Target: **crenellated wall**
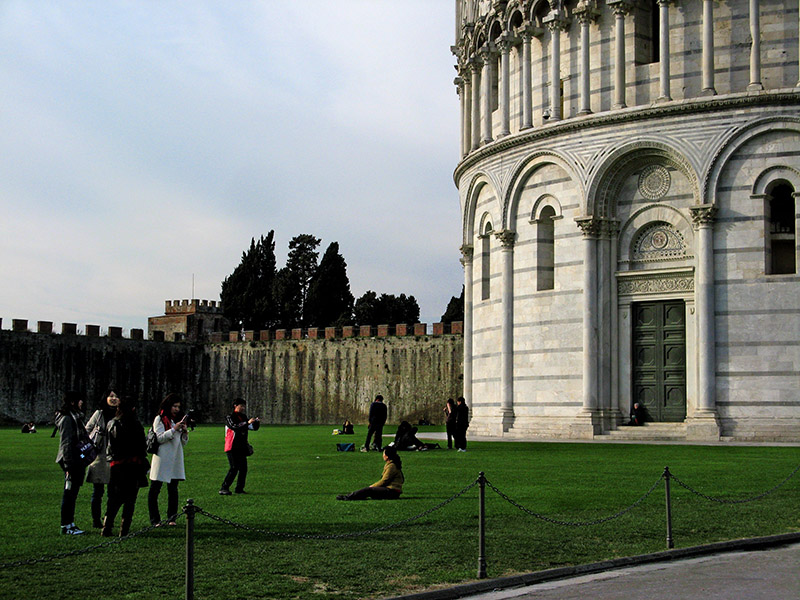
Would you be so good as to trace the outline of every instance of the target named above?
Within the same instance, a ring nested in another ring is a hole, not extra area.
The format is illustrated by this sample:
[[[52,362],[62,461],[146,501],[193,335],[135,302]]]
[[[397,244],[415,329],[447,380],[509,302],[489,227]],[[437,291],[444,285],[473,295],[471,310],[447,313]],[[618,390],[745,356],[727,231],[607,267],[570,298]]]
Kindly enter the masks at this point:
[[[95,409],[109,384],[138,398],[137,409],[143,420],[150,420],[164,394],[176,390],[187,400],[187,406],[200,412],[202,422],[219,422],[229,410],[230,399],[241,396],[248,401],[248,413],[260,416],[266,423],[338,423],[346,417],[357,423],[365,422],[369,404],[378,392],[386,398],[390,422],[415,421],[425,416],[437,423],[446,398],[461,395],[463,346],[461,336],[454,335],[329,339],[314,339],[224,342],[203,344],[175,343],[110,337],[66,335],[0,330],[0,422],[51,421],[65,389],[83,390],[88,400],[87,412]]]

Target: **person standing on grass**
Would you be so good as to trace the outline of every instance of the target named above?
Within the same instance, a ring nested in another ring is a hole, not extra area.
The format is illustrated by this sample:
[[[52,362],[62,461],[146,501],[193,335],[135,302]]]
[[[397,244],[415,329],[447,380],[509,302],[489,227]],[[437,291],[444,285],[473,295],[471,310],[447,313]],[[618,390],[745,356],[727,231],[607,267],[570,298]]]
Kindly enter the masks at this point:
[[[382,395],[378,394],[370,407],[368,419],[369,425],[366,440],[361,452],[366,452],[371,449],[378,451],[382,449],[382,431],[387,419],[387,408],[383,401]],[[370,448],[370,440],[373,439],[372,445]]]
[[[76,391],[69,391],[64,395],[63,406],[55,413],[55,422],[59,435],[59,449],[57,454],[56,461],[64,472],[64,487],[61,506],[61,533],[68,535],[79,535],[85,533],[75,525],[74,520],[75,508],[77,496],[85,476],[85,464],[79,454],[77,443],[81,436],[85,436],[85,427],[81,410],[83,403],[83,397]]]
[[[156,525],[161,522],[158,499],[163,484],[167,483],[168,502],[167,507],[168,525],[175,525],[178,511],[178,483],[185,479],[183,446],[188,442],[187,419],[181,408],[181,401],[177,394],[172,393],[167,395],[161,403],[160,410],[153,423],[153,428],[159,443],[158,450],[153,456],[150,474],[151,485],[148,494],[148,507],[151,524]]]
[[[239,398],[233,401],[233,412],[226,417],[225,438],[224,450],[228,458],[229,468],[219,491],[220,495],[231,495],[230,487],[234,480],[238,477],[235,493],[240,494],[246,493],[245,488],[248,467],[247,462],[251,447],[248,442],[248,430],[257,430],[260,426],[260,421],[258,417],[248,419],[245,413],[246,404],[243,399]]]
[[[447,440],[447,445],[448,449],[452,449],[455,429],[456,415],[456,402],[451,398],[449,398],[443,411],[445,415],[445,420]]]
[[[391,500],[399,498],[402,492],[402,488],[404,481],[404,476],[402,470],[402,462],[396,450],[393,446],[387,446],[383,452],[384,466],[382,476],[380,480],[372,485],[350,493],[337,496],[337,500],[364,500],[370,498]]]
[[[91,510],[93,528],[102,528],[102,503],[105,487],[110,482],[110,469],[107,457],[107,427],[116,414],[119,403],[119,398],[113,389],[109,389],[103,396],[100,407],[94,413],[86,425],[86,429],[97,450],[97,457],[88,467],[86,482],[93,485],[91,500]]]
[[[104,537],[112,537],[113,525],[117,513],[122,506],[121,526],[119,536],[123,537],[129,534],[139,488],[147,486],[146,471],[147,466],[146,455],[146,441],[144,429],[136,417],[133,403],[126,397],[118,398],[115,416],[108,424],[108,458],[110,462],[110,478],[107,509],[101,533]]]
[[[458,452],[466,452],[466,447],[467,443],[466,438],[466,433],[469,426],[469,410],[464,397],[458,397],[456,402],[457,404],[455,412],[456,412],[454,439],[455,446]]]

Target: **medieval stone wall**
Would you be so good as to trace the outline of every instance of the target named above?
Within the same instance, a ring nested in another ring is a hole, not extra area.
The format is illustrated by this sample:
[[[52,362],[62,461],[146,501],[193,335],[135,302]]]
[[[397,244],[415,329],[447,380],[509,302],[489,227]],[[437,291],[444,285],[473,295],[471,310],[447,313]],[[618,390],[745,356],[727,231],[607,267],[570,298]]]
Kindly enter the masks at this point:
[[[151,418],[164,394],[175,390],[185,398],[187,406],[200,412],[202,422],[219,422],[228,411],[231,398],[242,397],[248,401],[248,413],[272,424],[338,424],[346,417],[357,423],[365,422],[369,404],[378,392],[386,398],[392,424],[404,419],[415,421],[424,416],[438,423],[445,400],[462,394],[462,337],[457,335],[336,339],[232,342],[205,344],[173,343],[119,338],[48,334],[0,330],[0,420],[5,422],[50,421],[66,389],[85,391],[89,412],[97,407],[109,384],[137,398],[137,409],[143,420]]]

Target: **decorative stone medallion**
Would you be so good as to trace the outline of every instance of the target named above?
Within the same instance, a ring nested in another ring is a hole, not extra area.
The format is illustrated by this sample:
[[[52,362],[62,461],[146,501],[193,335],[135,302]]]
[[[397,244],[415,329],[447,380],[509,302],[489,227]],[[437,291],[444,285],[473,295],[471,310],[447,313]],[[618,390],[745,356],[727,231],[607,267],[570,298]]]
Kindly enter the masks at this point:
[[[668,170],[664,167],[660,165],[649,165],[643,169],[639,177],[638,184],[638,188],[641,195],[645,198],[652,200],[656,200],[664,197],[670,189],[671,181],[671,177]]]
[[[648,226],[644,227],[635,240],[632,248],[631,259],[636,262],[643,261],[672,260],[682,258],[686,255],[686,243],[681,233],[671,225],[665,222],[654,222]]]

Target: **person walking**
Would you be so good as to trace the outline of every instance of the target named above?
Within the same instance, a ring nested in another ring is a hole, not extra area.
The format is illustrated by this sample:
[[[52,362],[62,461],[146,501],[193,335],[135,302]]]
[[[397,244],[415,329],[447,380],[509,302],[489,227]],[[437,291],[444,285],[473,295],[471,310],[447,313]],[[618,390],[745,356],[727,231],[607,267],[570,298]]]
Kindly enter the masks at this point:
[[[454,439],[455,446],[458,452],[466,452],[467,441],[466,440],[466,433],[469,426],[469,410],[464,397],[458,397],[456,402],[457,404],[455,412],[456,412]]]
[[[455,430],[456,416],[456,402],[451,398],[449,398],[444,408],[447,442],[447,448],[452,450]]]
[[[55,424],[59,434],[59,448],[55,462],[64,470],[64,487],[61,505],[61,533],[68,535],[79,535],[85,532],[76,526],[74,519],[77,496],[84,480],[86,464],[80,455],[77,445],[81,437],[86,437],[82,411],[83,397],[77,391],[69,391],[65,393],[62,406],[55,414]]]
[[[158,451],[153,456],[150,474],[151,485],[148,494],[148,507],[151,524],[156,525],[161,522],[158,499],[163,484],[167,482],[167,513],[168,525],[175,525],[178,511],[178,483],[185,479],[183,446],[188,442],[187,419],[181,408],[181,401],[177,394],[172,393],[167,395],[161,403],[159,413],[152,424],[159,443]]]
[[[117,513],[122,506],[122,515],[119,536],[124,537],[129,534],[139,488],[147,486],[146,471],[147,466],[145,433],[142,426],[136,417],[133,403],[126,397],[118,398],[115,416],[108,424],[108,458],[110,462],[110,478],[107,508],[101,533],[105,537],[112,536],[114,521]]]
[[[371,449],[378,451],[382,449],[382,431],[387,419],[387,408],[383,401],[382,395],[378,394],[375,398],[370,407],[368,418],[369,425],[365,444],[361,451],[366,452]],[[371,448],[370,443],[371,438],[373,440]]]
[[[350,493],[337,496],[337,500],[364,500],[370,498],[391,500],[399,498],[402,492],[402,488],[404,481],[404,476],[402,470],[402,462],[396,450],[393,446],[387,446],[383,451],[384,466],[381,479],[372,485]]]
[[[229,468],[219,491],[220,495],[231,495],[230,487],[234,480],[238,477],[235,493],[240,494],[246,493],[245,488],[248,467],[247,458],[250,454],[251,447],[248,442],[248,431],[260,429],[260,421],[258,417],[248,419],[245,413],[246,404],[243,399],[239,398],[233,401],[233,412],[226,417],[225,440],[224,448],[229,464]]]
[[[97,457],[88,467],[86,478],[86,482],[93,485],[91,500],[91,512],[93,528],[102,528],[102,504],[105,487],[110,483],[110,468],[107,458],[107,427],[116,414],[119,403],[119,398],[113,389],[109,389],[104,395],[101,401],[101,406],[94,413],[86,425],[86,431],[97,449]]]

